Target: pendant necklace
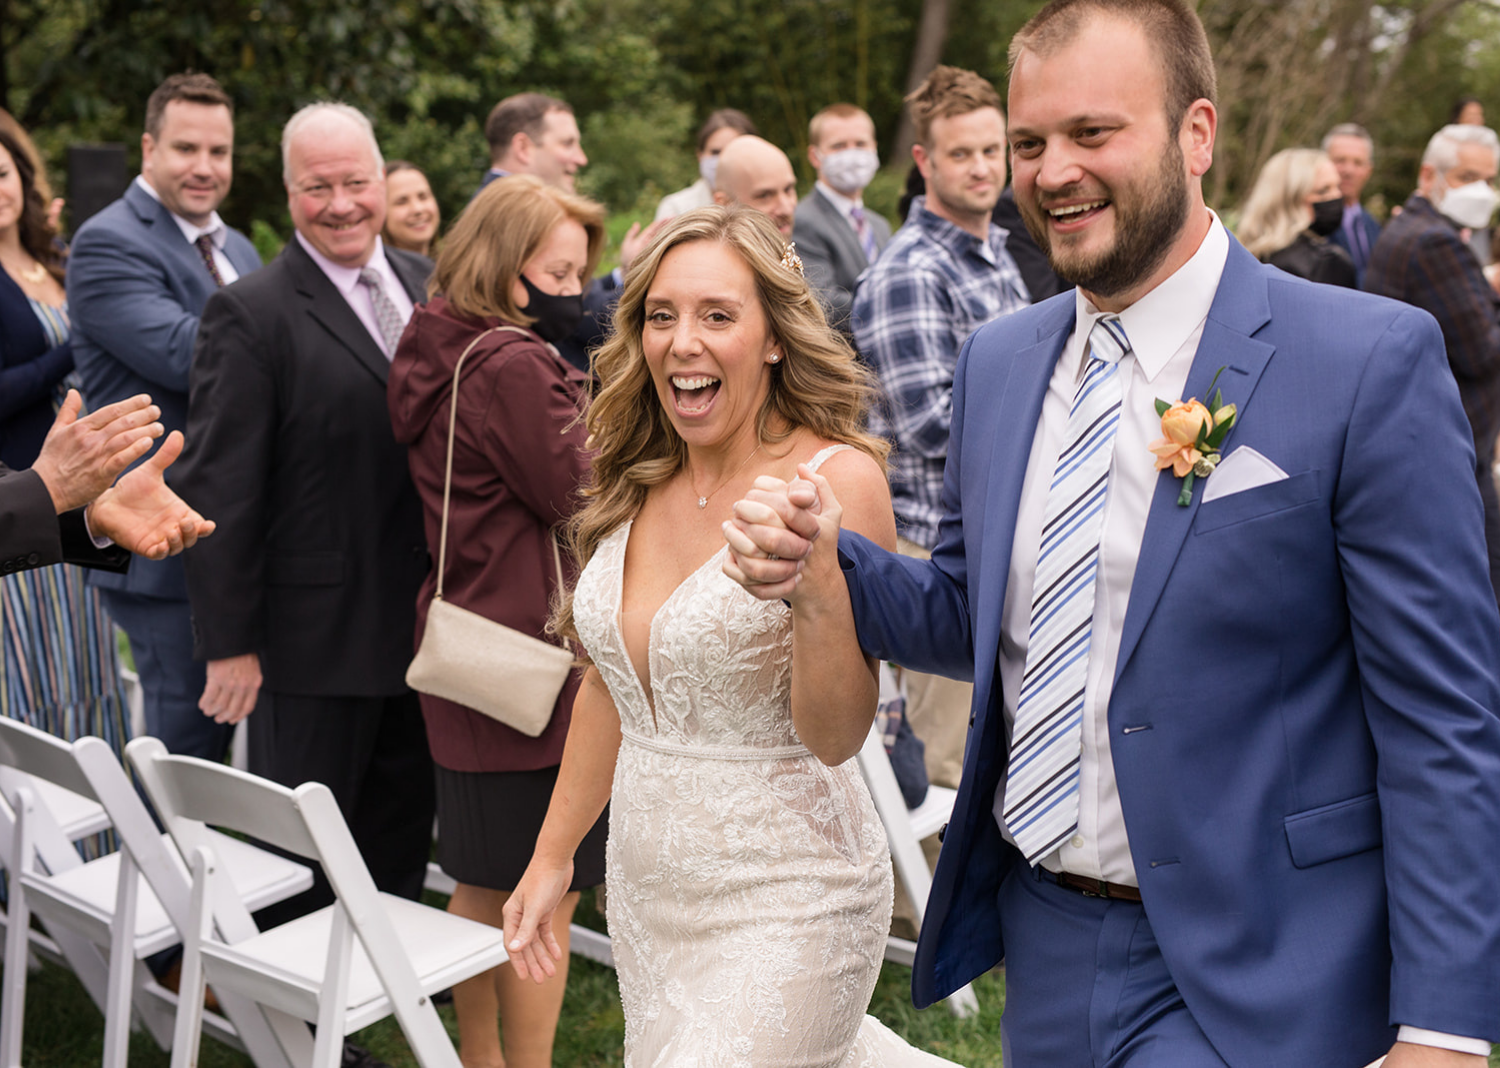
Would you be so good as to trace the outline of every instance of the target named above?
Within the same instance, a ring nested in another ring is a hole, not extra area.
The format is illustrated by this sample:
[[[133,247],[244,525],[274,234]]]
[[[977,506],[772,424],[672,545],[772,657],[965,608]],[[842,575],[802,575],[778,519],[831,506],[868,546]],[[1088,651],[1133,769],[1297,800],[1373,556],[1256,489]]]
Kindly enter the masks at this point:
[[[759,442],[753,451],[745,459],[734,472],[706,495],[697,496],[697,508],[706,509],[709,499],[738,475],[759,450],[761,446]],[[690,489],[691,487],[691,476],[690,478]]]
[[[25,269],[18,272],[21,279],[29,283],[34,284],[40,283],[47,275],[46,268],[38,262],[30,268]]]

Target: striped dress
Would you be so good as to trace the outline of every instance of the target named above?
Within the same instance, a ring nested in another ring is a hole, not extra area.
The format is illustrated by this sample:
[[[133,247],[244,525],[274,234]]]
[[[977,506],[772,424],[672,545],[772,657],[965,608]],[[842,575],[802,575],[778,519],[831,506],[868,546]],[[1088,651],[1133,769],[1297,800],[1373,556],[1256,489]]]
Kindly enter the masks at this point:
[[[128,709],[120,675],[114,627],[94,589],[86,585],[84,569],[60,564],[0,577],[0,713],[69,740],[86,735],[102,736],[118,753],[130,738]],[[52,347],[64,343],[70,331],[65,309],[30,300]]]

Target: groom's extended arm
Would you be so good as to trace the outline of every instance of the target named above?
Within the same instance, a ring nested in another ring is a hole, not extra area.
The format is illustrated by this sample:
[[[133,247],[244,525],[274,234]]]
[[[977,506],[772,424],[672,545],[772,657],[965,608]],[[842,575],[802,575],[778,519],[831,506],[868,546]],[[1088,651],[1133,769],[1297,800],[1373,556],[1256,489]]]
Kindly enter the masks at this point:
[[[966,382],[973,338],[961,350],[953,382],[950,432],[942,498],[943,518],[939,523],[938,541],[929,561],[883,551],[855,533],[840,534],[839,554],[862,648],[872,655],[927,674],[938,674],[967,681],[973,678],[973,639],[968,597],[968,564],[966,556],[962,488]]]
[[[972,679],[973,659],[960,488],[963,423],[963,388],[970,344],[965,343],[955,374],[952,430],[943,497],[945,515],[939,526],[939,541],[930,561],[908,558],[886,550],[855,533],[820,528],[817,496],[807,482],[794,483],[774,498],[761,492],[751,494],[757,503],[775,507],[777,523],[749,523],[738,515],[732,524],[744,539],[730,537],[732,576],[762,600],[790,597],[793,582],[845,581],[861,648],[868,654],[918,670],[963,679]],[[838,533],[839,571],[805,568],[815,540]],[[808,588],[815,598],[824,600],[822,590]]]
[[[1347,430],[1347,442],[1336,485],[1333,519],[1367,721],[1379,760],[1377,787],[1383,826],[1392,964],[1390,1019],[1396,1024],[1485,1039],[1500,1038],[1500,863],[1494,845],[1500,837],[1500,622],[1487,571],[1480,498],[1473,478],[1470,430],[1460,407],[1438,330],[1424,314],[1407,312],[1397,318],[1366,364]]]

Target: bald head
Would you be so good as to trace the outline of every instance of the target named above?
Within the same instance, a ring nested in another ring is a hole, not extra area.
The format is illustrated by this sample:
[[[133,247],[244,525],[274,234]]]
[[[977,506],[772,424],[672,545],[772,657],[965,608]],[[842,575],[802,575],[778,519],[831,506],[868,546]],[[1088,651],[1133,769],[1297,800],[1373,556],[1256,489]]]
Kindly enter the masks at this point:
[[[790,238],[797,201],[796,179],[790,160],[782,150],[760,137],[747,134],[735,138],[722,150],[716,176],[715,202],[725,206],[737,204],[758,210],[768,215],[785,237]]]

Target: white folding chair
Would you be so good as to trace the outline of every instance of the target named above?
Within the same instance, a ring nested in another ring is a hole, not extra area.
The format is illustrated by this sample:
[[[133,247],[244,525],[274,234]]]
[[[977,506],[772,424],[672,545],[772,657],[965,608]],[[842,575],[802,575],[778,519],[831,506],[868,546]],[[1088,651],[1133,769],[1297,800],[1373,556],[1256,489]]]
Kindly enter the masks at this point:
[[[908,810],[878,731],[872,726],[857,759],[886,832],[897,875],[907,892],[920,929],[931,888],[931,872],[920,844],[922,839],[938,832],[950,817],[957,792],[952,789],[933,785],[928,787],[927,796],[917,809]],[[973,1015],[978,1009],[977,999],[970,985],[965,985],[946,999],[953,1014],[961,1018]],[[892,935],[888,940],[886,959],[909,967],[914,960],[915,945],[912,941]]]
[[[126,752],[181,850],[193,858],[192,922],[185,936],[181,992],[173,1044],[172,1068],[187,1068],[195,1061],[202,1015],[201,992],[206,981],[220,994],[237,990],[258,1003],[318,1025],[311,1068],[337,1068],[344,1036],[393,1013],[422,1068],[461,1068],[457,1055],[430,999],[434,993],[505,962],[503,931],[377,890],[329,788],[310,782],[292,790],[234,769],[189,757],[168,755],[158,739],[144,738],[131,742]],[[256,935],[235,940],[215,931],[210,918],[216,902],[233,893],[214,844],[202,835],[206,824],[244,833],[321,864],[336,895],[335,904]]]
[[[6,862],[11,873],[9,919],[12,930],[24,930],[33,912],[60,943],[86,942],[89,952],[63,954],[71,967],[81,958],[87,971],[99,968],[98,947],[108,947],[104,983],[84,983],[105,1015],[104,1066],[124,1068],[133,1007],[162,1048],[170,1046],[177,997],[154,982],[141,960],[179,943],[189,918],[192,891],[187,869],[170,838],[160,833],[111,749],[100,738],[88,737],[69,743],[15,721],[0,719],[0,787],[15,817]],[[260,1068],[285,1068],[307,1062],[312,1043],[300,1021],[270,1019],[248,1000],[229,997],[222,1003],[226,1016],[213,1016],[214,1035],[246,1050]],[[216,842],[248,908],[260,908],[306,889],[313,879],[307,867],[240,841],[216,835]],[[24,939],[7,939],[0,1013],[0,1045],[6,1068],[19,1064],[26,975]],[[120,839],[120,851],[86,862],[70,844],[60,812],[74,811],[75,828],[90,804],[99,809]],[[255,930],[247,910],[240,915],[217,918],[228,925]]]

